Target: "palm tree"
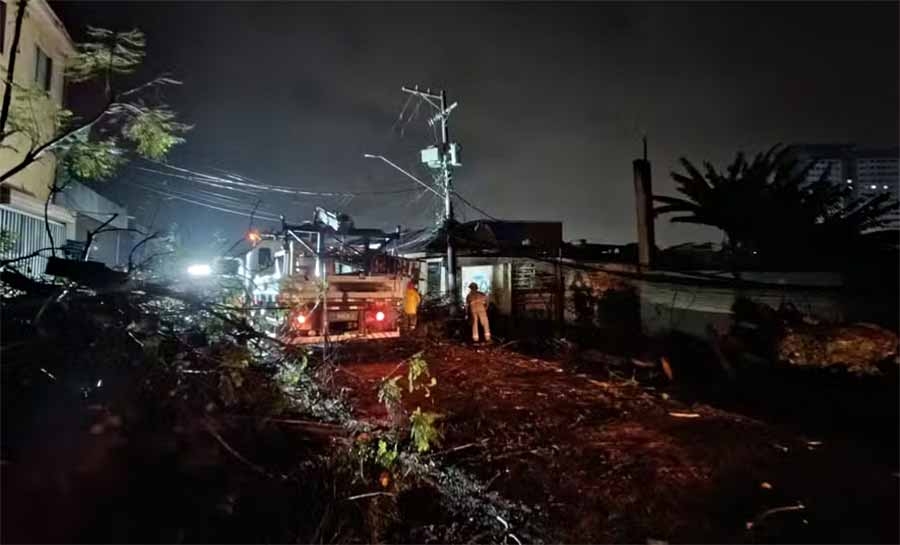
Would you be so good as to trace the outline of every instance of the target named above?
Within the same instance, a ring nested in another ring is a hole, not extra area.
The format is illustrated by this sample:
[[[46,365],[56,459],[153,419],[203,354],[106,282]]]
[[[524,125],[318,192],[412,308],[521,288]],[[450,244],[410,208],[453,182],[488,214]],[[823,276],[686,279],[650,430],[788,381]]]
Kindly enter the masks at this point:
[[[678,185],[677,190],[687,197],[654,196],[654,200],[662,204],[655,209],[655,214],[680,213],[670,221],[708,225],[721,229],[726,235],[727,248],[734,254],[758,252],[765,262],[774,265],[820,262],[829,258],[843,258],[864,244],[866,233],[888,226],[893,222],[886,214],[898,208],[898,202],[891,195],[883,194],[872,197],[854,198],[850,187],[828,182],[828,170],[816,181],[806,181],[815,161],[802,164],[792,156],[792,148],[776,145],[747,162],[743,153],[739,153],[725,173],[720,173],[709,162],[704,163],[705,175],[685,158],[680,159],[686,174],[673,172],[672,176]]]

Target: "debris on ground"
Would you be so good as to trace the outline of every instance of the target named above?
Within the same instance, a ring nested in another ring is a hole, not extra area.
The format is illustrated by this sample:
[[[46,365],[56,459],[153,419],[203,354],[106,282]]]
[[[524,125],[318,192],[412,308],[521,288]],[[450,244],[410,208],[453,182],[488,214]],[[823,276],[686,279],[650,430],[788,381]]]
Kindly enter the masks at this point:
[[[900,339],[896,333],[874,324],[862,323],[833,323],[821,322],[799,312],[796,308],[788,306],[777,310],[761,303],[740,299],[734,304],[735,324],[730,339],[723,340],[723,344],[730,345],[731,353],[740,352],[739,357],[751,355],[758,361],[770,360],[798,367],[843,368],[851,374],[864,375],[881,374],[886,365],[893,366],[895,371],[900,363]]]
[[[127,283],[112,289],[41,283],[16,277],[19,295],[2,301],[3,511],[5,541],[317,542],[518,543],[565,542],[802,541],[896,542],[897,486],[896,446],[888,442],[874,450],[832,422],[827,433],[816,427],[817,418],[789,421],[802,407],[817,407],[814,391],[761,389],[766,405],[798,407],[772,416],[724,406],[689,389],[690,381],[674,381],[668,351],[616,355],[551,338],[471,346],[448,338],[459,324],[425,325],[417,337],[299,349],[263,335],[239,310],[202,296],[155,285]],[[858,427],[879,441],[897,428],[886,418]],[[691,375],[687,350],[675,360],[679,377]],[[858,402],[847,411],[848,427],[858,418]],[[54,525],[46,524],[46,512],[54,512]]]
[[[900,504],[896,487],[882,478],[892,462],[876,462],[852,441],[842,441],[825,455],[807,450],[808,440],[797,432],[702,403],[681,401],[682,393],[672,385],[664,397],[640,381],[606,375],[604,364],[593,373],[571,365],[567,358],[545,359],[500,346],[478,351],[461,344],[415,342],[404,350],[402,339],[375,349],[360,346],[335,377],[346,390],[356,418],[378,422],[388,419],[384,409],[368,395],[404,354],[422,351],[440,385],[430,396],[404,399],[410,410],[421,404],[445,415],[445,461],[485,484],[485,489],[532,512],[528,520],[541,529],[540,540],[554,542],[739,541],[754,540],[763,533],[774,541],[832,540],[843,516],[865,520],[867,525],[843,529],[843,541],[890,541],[897,537],[892,508]],[[771,523],[783,513],[765,515],[749,537],[744,522],[775,506],[773,502],[792,500],[791,496],[811,498],[816,522],[808,524],[792,519]],[[588,354],[596,361],[618,364],[623,359],[594,352]],[[871,498],[875,510],[853,502],[857,494]],[[761,486],[778,481],[778,488]]]
[[[897,334],[875,325],[874,324],[830,325],[822,324],[814,325],[800,324],[788,326],[777,348],[779,359],[792,365],[824,367],[841,366],[846,367],[849,372],[864,374],[880,374],[879,365],[886,362],[897,364],[899,342]]]

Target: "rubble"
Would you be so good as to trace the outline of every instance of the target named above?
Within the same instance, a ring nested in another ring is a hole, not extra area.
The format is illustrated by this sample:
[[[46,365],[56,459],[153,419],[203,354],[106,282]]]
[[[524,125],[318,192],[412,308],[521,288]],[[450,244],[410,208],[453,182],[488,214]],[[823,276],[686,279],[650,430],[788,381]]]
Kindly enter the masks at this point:
[[[796,367],[817,368],[842,368],[853,374],[866,375],[879,375],[885,363],[897,365],[900,346],[897,333],[874,324],[862,323],[826,323],[804,314],[791,305],[784,305],[777,310],[761,303],[740,299],[734,305],[734,326],[728,339],[724,339],[722,344],[744,361],[770,360]]]
[[[862,323],[845,325],[809,324],[793,324],[786,327],[784,335],[778,342],[777,351],[779,360],[798,366],[825,367],[842,366],[852,373],[869,374],[880,374],[879,365],[887,362],[898,363],[898,334],[875,325]]]

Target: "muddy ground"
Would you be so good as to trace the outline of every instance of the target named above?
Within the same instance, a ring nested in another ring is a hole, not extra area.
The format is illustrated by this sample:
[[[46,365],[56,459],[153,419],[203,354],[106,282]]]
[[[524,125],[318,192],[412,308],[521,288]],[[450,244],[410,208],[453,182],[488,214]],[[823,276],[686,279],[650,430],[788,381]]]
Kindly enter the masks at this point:
[[[420,392],[404,399],[405,407],[441,412],[445,438],[435,455],[475,476],[506,499],[523,503],[547,541],[644,543],[654,539],[672,542],[898,542],[898,495],[896,384],[880,383],[882,419],[875,408],[855,406],[859,415],[849,414],[826,385],[818,389],[799,377],[806,389],[789,388],[790,380],[773,377],[738,388],[710,390],[665,379],[613,372],[606,366],[578,361],[569,356],[539,357],[500,346],[473,346],[455,342],[400,340],[343,349],[343,362],[335,377],[351,401],[358,417],[374,421],[387,420],[387,413],[374,396],[379,382],[411,354],[422,349],[438,384],[428,399]],[[423,524],[427,523],[428,500],[419,498]],[[877,402],[866,393],[860,403]],[[851,388],[838,380],[838,388]]]

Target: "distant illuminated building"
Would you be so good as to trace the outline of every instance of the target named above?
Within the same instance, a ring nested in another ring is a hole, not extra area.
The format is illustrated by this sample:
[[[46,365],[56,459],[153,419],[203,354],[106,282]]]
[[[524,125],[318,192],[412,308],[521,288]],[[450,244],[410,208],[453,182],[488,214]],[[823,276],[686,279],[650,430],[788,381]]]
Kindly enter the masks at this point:
[[[898,160],[898,149],[883,150],[861,150],[857,153],[856,164],[856,173],[857,179],[854,185],[857,193],[863,195],[873,195],[891,191],[896,197],[900,188],[900,160]]]
[[[897,197],[900,193],[900,148],[859,148],[851,144],[800,144],[793,147],[795,156],[805,165],[807,161],[815,161],[807,176],[807,181],[818,181],[828,171],[826,180],[836,184],[845,184],[852,188],[854,197],[866,197],[888,192]]]

